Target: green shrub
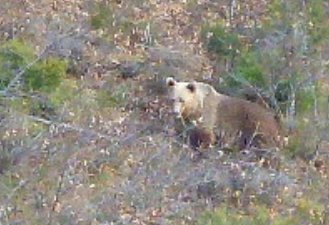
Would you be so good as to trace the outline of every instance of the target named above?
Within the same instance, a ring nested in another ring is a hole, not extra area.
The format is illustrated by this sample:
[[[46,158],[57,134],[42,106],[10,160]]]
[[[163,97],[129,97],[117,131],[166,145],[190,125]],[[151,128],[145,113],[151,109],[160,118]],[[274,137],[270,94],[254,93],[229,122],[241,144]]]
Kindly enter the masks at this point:
[[[309,221],[309,224],[324,224],[323,222],[324,220],[325,214],[325,209],[324,205],[320,203],[313,200],[302,198],[303,199],[299,199],[297,203],[297,212],[300,222],[305,221]]]
[[[258,208],[256,213],[252,214],[249,215],[241,211],[234,209],[226,207],[225,207],[217,209],[215,212],[206,212],[200,219],[197,224],[200,225],[238,225],[236,224],[243,225],[262,225],[269,224],[270,219],[269,216],[267,209],[263,208]]]
[[[321,98],[322,94],[319,91],[318,84],[298,84],[302,76],[298,74],[296,74],[287,79],[281,80],[276,84],[275,93],[275,97],[279,104],[281,111],[285,112],[290,105],[292,100],[292,97],[295,96],[295,100],[294,98],[296,109],[296,113],[299,114],[308,112],[314,108],[316,99]]]
[[[288,79],[283,79],[285,80],[281,80],[276,84],[275,93],[275,97],[279,103],[285,103],[289,101],[292,91],[292,84],[290,80]]]
[[[42,96],[38,98],[32,98],[29,107],[29,114],[47,119],[51,119],[52,117],[56,115],[56,110],[54,106],[49,100],[49,99],[43,96]]]
[[[315,44],[319,44],[323,41],[327,41],[327,38],[329,34],[328,22],[328,16],[326,12],[326,7],[324,7],[324,1],[314,0],[310,0],[309,3],[308,11],[309,15],[309,19],[308,28],[311,35],[310,36],[311,41]]]
[[[266,80],[264,75],[262,66],[260,63],[259,55],[255,52],[247,52],[242,55],[238,61],[237,70],[236,68],[237,73],[242,74],[243,77],[250,83],[256,86],[263,87],[266,85]]]
[[[252,86],[265,87],[266,85],[266,80],[263,71],[262,65],[260,64],[260,60],[256,52],[246,52],[241,55],[238,60],[238,63],[235,70],[234,80],[232,84],[233,85],[251,84]]]
[[[47,59],[38,62],[26,71],[26,88],[31,91],[37,91],[51,92],[59,86],[63,78],[65,77],[68,66],[67,61],[60,59],[51,57]]]
[[[200,218],[197,222],[198,225],[237,225],[235,224],[244,225],[288,225],[311,224],[323,224],[324,216],[324,208],[322,204],[304,198],[297,201],[295,207],[296,211],[294,213],[287,215],[287,212],[279,213],[274,214],[270,212],[270,209],[263,206],[255,206],[247,211],[234,209],[235,208],[223,207],[219,208],[213,212],[205,212]]]
[[[119,107],[125,105],[127,101],[126,101],[128,96],[127,95],[127,87],[125,86],[118,86],[120,87],[113,89],[115,90],[102,90],[98,91],[96,98],[97,102],[100,107]]]
[[[1,174],[5,172],[5,171],[9,169],[12,164],[13,158],[12,154],[11,154],[9,149],[3,148],[1,146],[0,151],[0,172]]]
[[[318,146],[321,141],[322,136],[321,131],[324,132],[327,130],[327,126],[321,129],[315,121],[310,119],[305,116],[298,116],[294,119],[295,121],[295,127],[293,127],[293,134],[290,135],[288,143],[285,147],[283,152],[287,157],[294,158],[298,157],[306,160],[310,160],[315,156]]]
[[[59,86],[50,93],[49,94],[48,96],[51,104],[52,104],[56,107],[60,106],[67,102],[71,101],[73,98],[77,97],[78,89],[77,81],[73,79],[71,79],[65,78],[67,79],[63,79]]]
[[[246,52],[241,55],[237,60],[237,64],[233,71],[223,76],[224,82],[222,88],[227,89],[231,92],[233,91],[236,92],[240,89],[251,86],[266,89],[268,88],[268,83],[264,74],[262,66],[259,60],[258,54],[254,52]]]
[[[296,108],[298,113],[306,112],[311,110],[314,108],[314,104],[316,96],[315,90],[310,86],[308,86],[298,90],[296,98]]]
[[[201,38],[202,38],[205,45],[206,49],[210,52],[217,54],[218,56],[231,57],[235,56],[239,50],[241,45],[239,40],[238,35],[228,31],[227,30],[224,26],[217,24],[218,25],[211,26],[207,25],[202,28],[201,33]]]
[[[10,100],[8,105],[15,110],[22,113],[29,113],[30,109],[31,99],[29,98],[16,98],[11,100]]]
[[[95,8],[90,20],[91,26],[95,29],[99,29],[108,27],[112,26],[113,20],[113,12],[111,8],[112,7],[110,7],[104,3],[96,3],[95,6]]]
[[[35,58],[34,50],[27,44],[20,40],[16,39],[9,41],[4,44],[0,47],[0,90],[8,86],[10,81],[19,71],[21,69],[25,66],[30,62],[34,60]]]
[[[66,61],[55,57],[51,57],[44,60],[42,59],[36,63],[26,70],[24,76],[25,80],[25,86],[26,90],[31,91],[36,91],[34,90],[49,92],[55,89],[60,83],[63,77],[65,76],[68,65]],[[0,90],[8,86],[9,82],[14,78],[17,73],[24,69],[30,63],[36,58],[33,48],[26,43],[20,40],[16,39],[5,43],[5,44],[0,47]]]

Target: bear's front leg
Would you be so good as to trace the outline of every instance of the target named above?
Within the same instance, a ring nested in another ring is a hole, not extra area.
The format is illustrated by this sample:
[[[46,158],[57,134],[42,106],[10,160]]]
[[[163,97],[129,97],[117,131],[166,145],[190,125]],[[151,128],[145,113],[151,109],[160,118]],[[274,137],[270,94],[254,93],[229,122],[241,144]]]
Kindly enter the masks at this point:
[[[203,128],[198,127],[194,127],[196,128],[190,130],[188,134],[188,142],[192,149],[197,150],[205,149],[214,146],[212,145],[216,143],[216,137],[214,133],[213,132]]]

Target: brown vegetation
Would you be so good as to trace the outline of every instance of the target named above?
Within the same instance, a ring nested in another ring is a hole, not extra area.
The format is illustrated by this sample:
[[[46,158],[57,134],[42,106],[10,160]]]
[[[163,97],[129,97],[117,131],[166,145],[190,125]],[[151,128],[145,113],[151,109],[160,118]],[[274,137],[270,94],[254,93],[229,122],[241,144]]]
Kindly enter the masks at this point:
[[[195,224],[254,224],[326,224],[328,220],[328,162],[328,84],[327,74],[328,50],[328,4],[324,1],[224,1],[202,0],[173,1],[133,0],[120,1],[60,0],[30,0],[26,1],[2,1],[0,8],[0,224],[7,224]],[[228,148],[215,148],[193,161],[193,151],[180,139],[181,134],[174,135],[174,126],[164,94],[165,88],[164,79],[168,75],[183,80],[195,80],[210,83],[221,93],[240,98],[246,88],[251,89],[268,101],[273,109],[284,116],[284,124],[294,135],[287,147],[278,152],[266,148],[234,152]]]

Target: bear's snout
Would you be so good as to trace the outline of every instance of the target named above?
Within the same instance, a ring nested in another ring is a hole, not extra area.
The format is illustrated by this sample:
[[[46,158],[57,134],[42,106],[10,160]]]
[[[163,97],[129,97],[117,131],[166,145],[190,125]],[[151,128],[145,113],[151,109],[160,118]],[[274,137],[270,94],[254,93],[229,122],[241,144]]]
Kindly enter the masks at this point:
[[[174,99],[168,99],[168,103],[171,107],[170,114],[176,118],[180,118],[182,117],[181,113],[182,115],[182,106],[181,102],[178,102]]]
[[[179,119],[180,118],[182,117],[181,112],[177,110],[172,110],[171,113],[172,116]]]

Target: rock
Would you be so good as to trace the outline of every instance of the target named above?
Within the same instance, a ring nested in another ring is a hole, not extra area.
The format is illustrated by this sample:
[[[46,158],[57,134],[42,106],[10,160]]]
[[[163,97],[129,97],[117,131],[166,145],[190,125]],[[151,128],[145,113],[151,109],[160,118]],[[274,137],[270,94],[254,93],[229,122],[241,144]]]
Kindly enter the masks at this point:
[[[125,61],[124,63],[120,64],[119,69],[121,73],[122,77],[122,78],[126,79],[128,78],[132,78],[138,76],[145,63],[144,62],[136,61]]]
[[[210,198],[214,197],[215,194],[216,196],[216,182],[212,180],[211,181],[205,182],[198,184],[197,189],[197,196],[200,198]]]

